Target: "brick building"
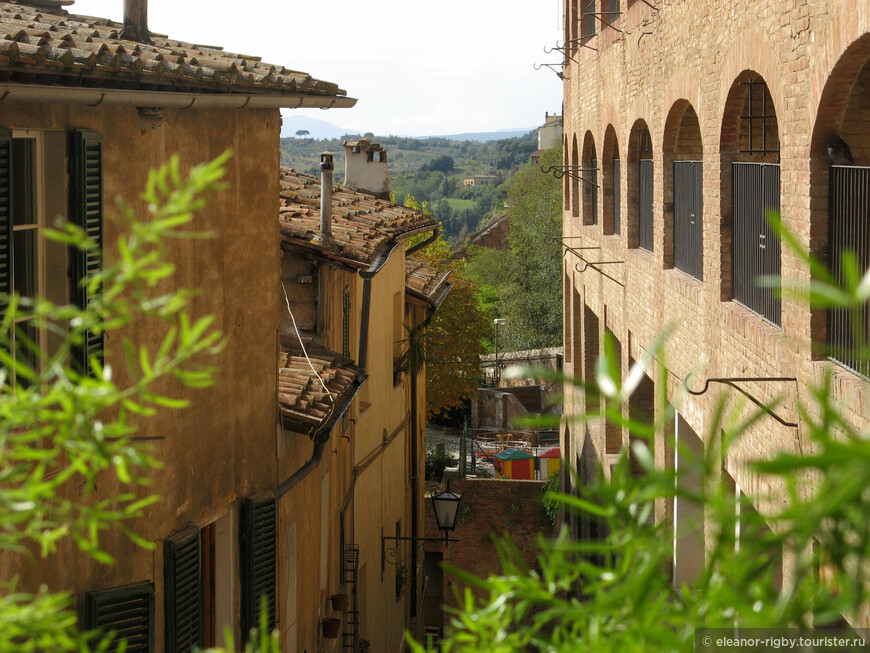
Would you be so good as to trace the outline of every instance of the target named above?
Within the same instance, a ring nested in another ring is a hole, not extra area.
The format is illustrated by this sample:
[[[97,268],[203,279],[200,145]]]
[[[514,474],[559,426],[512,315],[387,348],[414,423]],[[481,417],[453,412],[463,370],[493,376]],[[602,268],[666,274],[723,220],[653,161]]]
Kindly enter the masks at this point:
[[[843,247],[858,249],[867,268],[868,212],[856,200],[870,192],[870,108],[870,11],[864,1],[686,0],[567,0],[565,5],[564,128],[565,183],[563,196],[565,359],[567,373],[594,379],[594,365],[607,333],[614,341],[623,377],[667,326],[674,327],[661,360],[654,362],[623,412],[630,417],[653,413],[655,393],[664,393],[677,415],[655,438],[654,453],[658,465],[680,466],[672,442],[702,452],[719,395],[716,389],[696,397],[680,392],[690,372],[694,389],[710,378],[767,378],[741,386],[761,401],[784,398],[776,411],[785,424],[766,417],[725,458],[723,471],[751,498],[771,489],[741,463],[773,449],[795,450],[802,434],[795,403],[829,370],[836,401],[857,425],[866,426],[870,396],[866,367],[846,356],[837,362],[820,353],[820,345],[849,345],[836,317],[756,284],[759,274],[808,280],[809,266],[784,246],[763,219],[766,208],[780,209],[784,223],[804,248],[835,264]],[[628,441],[628,432],[595,422],[568,425],[562,433],[564,457],[582,471],[618,452]],[[674,581],[691,581],[704,555],[703,527],[676,541]],[[566,413],[599,408],[588,396],[566,393]],[[688,507],[659,506],[657,519],[690,518]]]

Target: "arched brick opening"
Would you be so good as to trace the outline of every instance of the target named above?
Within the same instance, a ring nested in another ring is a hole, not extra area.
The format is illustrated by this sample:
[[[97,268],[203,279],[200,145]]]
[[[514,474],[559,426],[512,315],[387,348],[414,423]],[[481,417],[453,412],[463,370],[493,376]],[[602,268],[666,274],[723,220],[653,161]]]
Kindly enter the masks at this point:
[[[812,134],[810,159],[810,251],[828,264],[836,279],[841,277],[840,256],[846,249],[855,252],[863,272],[870,264],[870,147],[870,35],[864,35],[847,47],[835,65],[823,89]],[[870,366],[856,360],[843,350],[851,348],[852,341],[850,317],[843,311],[827,311],[815,308],[811,315],[811,334],[817,359],[828,353],[836,360],[866,375],[870,373]],[[837,137],[846,143],[852,162],[834,148],[834,155],[829,154],[828,147]],[[865,324],[869,309],[865,309]]]
[[[721,216],[720,227],[721,301],[735,300],[777,326],[781,325],[781,311],[778,289],[761,287],[757,281],[760,276],[780,276],[780,241],[764,217],[768,209],[778,211],[780,206],[778,120],[774,104],[765,80],[753,70],[744,70],[733,82],[725,102],[720,135],[720,198]]]
[[[569,178],[563,176],[563,211],[568,212],[570,209],[570,191]],[[562,161],[563,166],[568,166],[569,164],[568,158],[569,154],[568,141],[567,136],[563,136]]]
[[[702,175],[703,143],[698,117],[694,109],[686,99],[680,99],[672,106],[665,124],[662,147],[663,153],[663,214],[664,222],[663,257],[665,269],[675,267],[697,279],[702,280],[703,258],[703,228]],[[675,253],[675,241],[679,246]]]
[[[617,135],[612,123],[607,125],[604,138],[601,161],[602,195],[602,221],[603,231],[605,235],[621,233],[620,191],[621,185],[621,177],[619,151]]]
[[[652,144],[650,132],[646,122],[639,118],[632,126],[628,142],[626,173],[627,185],[627,230],[628,247],[633,248],[641,247],[653,252],[652,231]]]
[[[581,181],[583,225],[598,225],[598,189],[599,177],[597,173],[598,164],[594,138],[591,131],[587,131],[584,137],[582,156],[582,169],[579,173]]]
[[[580,161],[577,142],[577,137],[574,133],[572,140],[571,161],[571,173],[569,176],[571,180],[571,207],[572,217],[576,218],[580,218],[580,185],[577,168],[580,166]]]

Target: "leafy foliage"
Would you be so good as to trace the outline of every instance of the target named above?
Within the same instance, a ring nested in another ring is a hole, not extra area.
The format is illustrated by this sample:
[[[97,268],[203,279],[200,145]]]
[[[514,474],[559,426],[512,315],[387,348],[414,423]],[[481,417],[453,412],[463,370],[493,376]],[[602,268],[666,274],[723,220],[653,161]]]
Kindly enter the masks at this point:
[[[476,396],[480,355],[484,352],[483,341],[489,329],[488,319],[479,307],[476,296],[477,288],[465,272],[465,262],[461,260],[451,260],[449,246],[442,237],[413,255],[441,271],[450,270],[453,287],[426,328],[427,390],[427,411],[429,415],[436,415],[449,408],[461,406],[464,400]]]
[[[442,450],[436,449],[426,450],[425,465],[425,481],[441,481],[446,467],[456,466],[458,460]]]
[[[481,289],[483,306],[493,318],[504,317],[509,321],[499,332],[500,348],[505,351],[558,346],[562,341],[561,259],[561,186],[559,180],[544,174],[536,167],[529,167],[518,172],[512,179],[508,188],[510,230],[509,235],[509,251],[474,248],[469,252],[469,273]],[[542,154],[540,165],[558,165],[561,161],[561,150],[558,146]]]
[[[608,480],[599,465],[596,475],[572,476],[576,492],[549,495],[572,520],[582,537],[572,537],[566,527],[555,539],[541,539],[538,564],[529,569],[507,540],[498,544],[503,573],[482,580],[451,569],[483,595],[467,591],[452,619],[452,631],[442,651],[693,651],[697,628],[805,628],[841,624],[844,616],[853,623],[865,619],[870,592],[870,494],[870,435],[847,420],[832,395],[832,381],[828,374],[800,405],[802,446],[796,452],[776,451],[745,463],[760,488],[750,500],[730,483],[722,464],[731,449],[777,406],[758,407],[721,396],[704,436],[704,453],[696,455],[679,443],[680,466],[678,470],[656,467],[652,453],[654,432],[663,432],[675,413],[662,390],[668,383],[662,336],[621,380],[609,337],[593,379],[565,381],[604,398],[604,414],[573,416],[578,421],[603,418],[630,431],[633,443],[622,450]],[[861,274],[850,257],[843,257],[850,281],[838,287],[829,274],[818,274],[810,284],[787,283],[783,286],[805,298],[822,298],[825,305],[848,309],[856,320],[866,308],[870,271]],[[706,528],[706,558],[692,584],[675,586],[670,573],[674,540]],[[623,407],[654,359],[660,362],[654,423],[646,424],[624,419]],[[676,500],[699,508],[698,517],[679,522],[676,534],[666,519],[652,520],[655,511]],[[780,565],[787,580],[780,583]]]

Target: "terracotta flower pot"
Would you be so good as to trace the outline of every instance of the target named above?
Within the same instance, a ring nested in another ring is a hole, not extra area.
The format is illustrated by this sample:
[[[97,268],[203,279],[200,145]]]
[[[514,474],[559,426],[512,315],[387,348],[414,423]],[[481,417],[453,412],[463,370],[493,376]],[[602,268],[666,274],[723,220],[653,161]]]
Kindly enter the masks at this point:
[[[333,610],[338,611],[347,611],[349,604],[349,596],[346,594],[333,594],[330,598],[332,605]]]
[[[340,630],[341,620],[334,618],[325,618],[322,620],[323,636],[325,638],[333,639],[337,638]]]

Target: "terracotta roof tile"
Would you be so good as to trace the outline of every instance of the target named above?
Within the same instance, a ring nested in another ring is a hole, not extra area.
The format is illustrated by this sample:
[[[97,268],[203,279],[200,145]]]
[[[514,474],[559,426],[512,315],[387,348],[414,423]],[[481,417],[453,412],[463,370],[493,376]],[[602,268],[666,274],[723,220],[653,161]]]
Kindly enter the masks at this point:
[[[323,349],[309,347],[307,351],[311,366],[301,351],[283,345],[278,357],[278,402],[283,424],[288,428],[297,432],[310,433],[329,418],[333,404],[337,404],[345,393],[351,391],[358,368],[350,361],[333,352]]]
[[[424,297],[435,304],[439,304],[442,297],[448,292],[451,285],[448,280],[450,274],[450,270],[442,271],[418,259],[411,257],[406,257],[405,265],[406,271],[406,286],[409,293],[416,294]]]
[[[436,228],[438,222],[420,212],[379,199],[371,195],[337,187],[332,190],[332,235],[339,248],[338,256],[366,265],[371,264],[381,249],[390,241],[417,231]],[[320,178],[296,172],[288,168],[282,168],[280,175],[281,184],[279,218],[282,240],[286,246],[300,246],[326,251],[324,247],[310,242],[320,231]]]
[[[141,90],[170,90],[182,92],[303,93],[326,96],[347,95],[335,84],[313,78],[306,73],[263,62],[257,57],[228,52],[219,47],[193,44],[151,33],[152,45],[119,38],[123,25],[107,19],[71,14],[59,5],[69,3],[45,1],[46,6],[36,7],[29,3],[0,2],[0,81],[20,81],[33,83],[32,75],[71,76],[70,81],[82,75],[90,79],[90,86],[137,88]],[[50,83],[64,83],[61,78]]]

